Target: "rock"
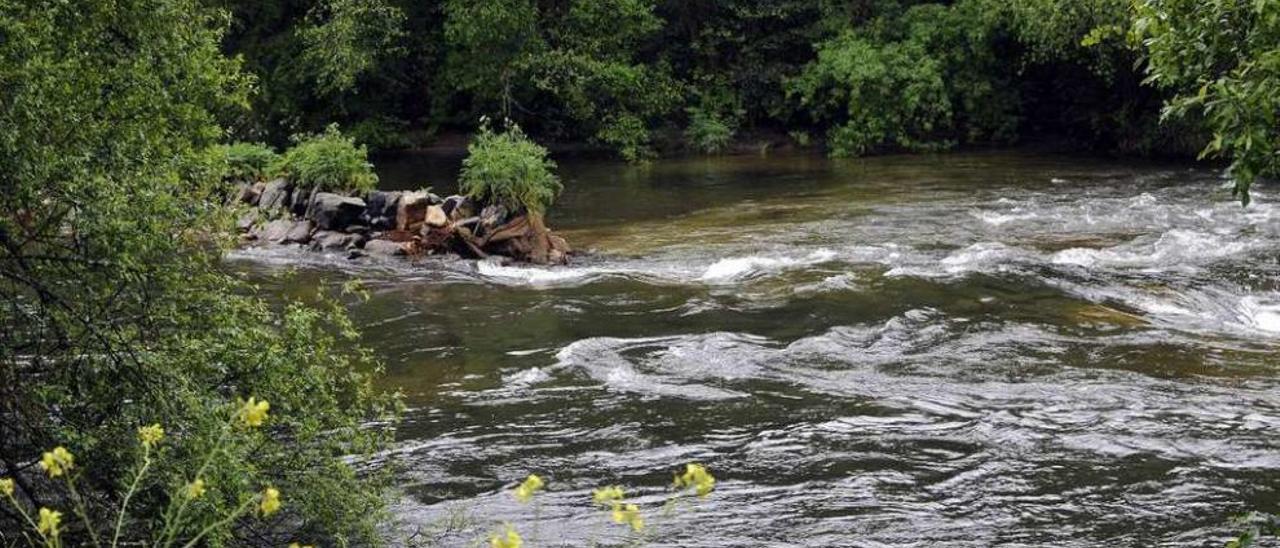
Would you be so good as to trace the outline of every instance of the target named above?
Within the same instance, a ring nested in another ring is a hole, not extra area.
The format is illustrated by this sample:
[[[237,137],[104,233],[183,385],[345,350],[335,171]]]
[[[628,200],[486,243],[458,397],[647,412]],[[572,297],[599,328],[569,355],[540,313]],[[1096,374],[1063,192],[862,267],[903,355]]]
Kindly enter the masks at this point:
[[[399,203],[403,192],[373,191],[366,196],[367,205],[365,213],[362,219],[375,229],[384,230],[395,227]]]
[[[346,197],[330,193],[317,193],[311,205],[310,214],[311,219],[315,221],[317,227],[323,230],[345,230],[351,225],[357,222],[365,210],[366,206],[365,202],[357,198]]]
[[[507,219],[507,209],[501,205],[488,205],[480,212],[481,223],[486,226],[491,227],[497,226],[504,223]]]
[[[550,245],[548,256],[548,262],[551,264],[567,264],[570,255],[572,251],[566,240],[562,237],[548,231],[547,237]]]
[[[290,194],[291,185],[287,180],[280,178],[266,183],[259,198],[258,206],[260,209],[271,210],[277,209],[285,206]]]
[[[497,204],[486,206],[481,212],[479,218],[479,228],[477,228],[476,233],[482,236],[488,234],[496,228],[504,224],[507,220],[508,214],[507,209],[503,206]]]
[[[261,188],[257,185],[251,184],[246,182],[238,185],[236,194],[234,199],[235,203],[243,203],[252,205],[256,204],[260,196]]]
[[[261,216],[260,212],[255,209],[247,212],[238,219],[236,223],[237,230],[245,233],[250,232],[257,223]]]
[[[455,221],[471,217],[475,215],[475,207],[471,200],[465,197],[457,195],[453,195],[445,199],[441,207],[451,221]]]
[[[430,205],[428,193],[420,191],[403,193],[398,204],[395,229],[415,232],[419,229],[425,218],[427,209]]]
[[[425,226],[435,228],[442,227],[448,224],[449,220],[442,207],[438,205],[431,205],[427,208],[424,221]]]
[[[311,240],[312,236],[311,234],[314,228],[314,223],[309,220],[302,220],[294,223],[284,238],[284,243],[291,243],[306,244]]]
[[[307,211],[309,203],[312,197],[313,189],[299,188],[292,192],[287,208],[293,215],[300,217],[304,216]]]
[[[370,240],[364,244],[363,248],[364,252],[371,255],[390,256],[402,256],[408,254],[409,242],[394,242],[387,240]]]
[[[340,232],[326,231],[318,231],[312,235],[311,244],[311,249],[318,251],[335,251],[348,249],[353,246],[359,236]]]
[[[264,226],[259,235],[259,239],[273,243],[279,243],[283,242],[294,226],[294,221],[285,219],[280,219],[269,222]]]
[[[393,229],[395,225],[395,221],[394,217],[376,217],[372,218],[366,219],[371,230],[384,230]]]
[[[441,205],[446,215],[451,215],[452,212],[463,199],[463,197],[456,195],[452,195],[444,199]]]
[[[403,193],[397,191],[393,192],[389,191],[371,191],[366,197],[367,206],[366,209],[366,216],[370,219],[381,217],[392,219],[396,218],[399,202]]]

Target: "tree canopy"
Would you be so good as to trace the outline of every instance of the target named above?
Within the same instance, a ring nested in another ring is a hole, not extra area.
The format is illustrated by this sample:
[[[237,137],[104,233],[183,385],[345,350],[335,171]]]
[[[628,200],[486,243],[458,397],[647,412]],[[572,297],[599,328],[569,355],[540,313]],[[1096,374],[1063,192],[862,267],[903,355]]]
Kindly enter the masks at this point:
[[[385,437],[381,430],[360,428],[364,421],[383,416],[393,401],[377,394],[368,381],[376,366],[349,339],[354,335],[341,310],[293,303],[280,310],[254,298],[252,288],[219,265],[234,211],[221,205],[225,192],[211,147],[227,137],[218,120],[245,115],[254,78],[220,49],[227,18],[190,0],[116,0],[110,1],[0,0],[0,191],[0,402],[0,476],[14,479],[19,503],[68,511],[78,499],[91,515],[111,515],[139,457],[136,429],[158,423],[170,432],[165,459],[139,488],[125,522],[127,539],[147,538],[168,525],[184,540],[242,503],[244,493],[270,486],[283,496],[282,518],[224,523],[204,538],[214,544],[280,545],[308,537],[376,541],[375,526],[383,501],[377,484],[337,457],[373,451]],[[242,436],[222,437],[230,407],[250,396],[270,400],[274,417],[265,427]],[[57,445],[75,454],[82,497],[76,497],[37,472],[39,456]],[[203,495],[178,523],[163,524],[164,494],[199,478]],[[81,545],[110,523],[87,525],[75,521],[64,528],[67,545]],[[7,504],[0,512],[0,531],[19,532],[18,519]]]

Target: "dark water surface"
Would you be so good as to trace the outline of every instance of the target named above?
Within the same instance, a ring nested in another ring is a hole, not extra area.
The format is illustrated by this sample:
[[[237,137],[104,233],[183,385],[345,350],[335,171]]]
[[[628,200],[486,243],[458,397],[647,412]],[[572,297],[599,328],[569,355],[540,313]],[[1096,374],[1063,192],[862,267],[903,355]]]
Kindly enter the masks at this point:
[[[1226,539],[1228,517],[1248,509],[1277,510],[1280,458],[1280,377],[1274,357],[1280,342],[1280,213],[1264,190],[1248,211],[1231,202],[1217,171],[1018,153],[885,157],[841,164],[814,157],[734,158],[663,161],[642,169],[608,162],[562,162],[566,191],[550,222],[587,255],[567,268],[530,268],[459,262],[348,264],[344,259],[286,251],[239,253],[234,259],[265,278],[269,292],[362,277],[374,296],[351,311],[390,370],[385,385],[403,389],[410,407],[395,452],[406,497],[395,511],[444,546],[467,546],[505,520],[524,532],[528,546],[620,545],[632,538],[589,503],[591,487],[620,483],[645,510],[650,544],[674,546],[1214,546]],[[714,495],[665,517],[659,510],[677,465],[704,462],[720,480]],[[381,163],[387,188],[426,184],[448,192],[456,161],[410,157]],[[517,505],[508,490],[531,471],[545,476],[550,487],[537,505]],[[297,277],[279,277],[283,264],[302,269]]]

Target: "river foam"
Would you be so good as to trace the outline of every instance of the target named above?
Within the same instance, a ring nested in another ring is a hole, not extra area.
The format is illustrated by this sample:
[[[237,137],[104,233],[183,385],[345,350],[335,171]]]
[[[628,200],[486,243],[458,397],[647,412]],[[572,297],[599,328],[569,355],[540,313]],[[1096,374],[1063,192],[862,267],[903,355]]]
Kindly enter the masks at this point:
[[[625,545],[627,534],[588,502],[593,487],[621,484],[649,519],[648,540],[658,546],[1197,546],[1224,543],[1232,515],[1273,503],[1280,483],[1280,386],[1273,363],[1280,337],[1280,220],[1264,189],[1248,210],[1231,201],[1217,172],[1018,157],[1006,164],[964,155],[869,159],[799,171],[708,174],[700,164],[683,180],[662,168],[613,189],[615,169],[579,188],[592,195],[568,215],[588,251],[565,269],[462,262],[445,277],[373,270],[374,299],[355,313],[414,406],[398,429],[405,498],[396,512],[441,535],[440,545],[465,545],[507,522],[541,543]],[[716,492],[664,515],[671,474],[688,462],[705,463],[718,477]],[[531,472],[549,479],[536,505],[520,505],[509,490]],[[627,217],[656,203],[648,218]],[[634,200],[645,180],[647,201]]]

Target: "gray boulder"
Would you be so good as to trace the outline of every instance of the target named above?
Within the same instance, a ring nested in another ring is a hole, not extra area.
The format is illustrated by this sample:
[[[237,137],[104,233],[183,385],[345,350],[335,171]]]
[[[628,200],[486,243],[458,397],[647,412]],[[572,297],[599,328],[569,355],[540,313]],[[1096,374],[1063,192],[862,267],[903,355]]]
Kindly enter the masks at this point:
[[[371,221],[375,219],[385,219],[392,223],[396,217],[399,203],[403,192],[395,191],[372,191],[366,197],[367,206],[366,213],[367,218],[372,222],[369,224],[377,226]]]
[[[241,232],[247,232],[251,231],[258,221],[261,215],[258,210],[250,210],[237,219],[236,226],[237,230]]]
[[[312,249],[318,251],[335,251],[344,250],[354,246],[359,236],[340,232],[326,231],[318,231],[312,236],[311,245]]]
[[[237,185],[237,190],[234,199],[234,203],[242,203],[252,205],[256,205],[261,193],[261,187],[247,182],[242,182]]]
[[[286,238],[295,225],[294,221],[283,219],[279,219],[270,222],[265,225],[258,236],[260,240],[276,243],[282,243]]]
[[[407,250],[404,243],[385,240],[371,240],[364,243],[363,251],[369,255],[388,256],[402,256],[407,254]]]
[[[315,221],[317,227],[323,230],[335,230],[340,231],[357,222],[365,210],[366,206],[365,202],[357,198],[346,197],[330,193],[318,193],[311,205],[310,214],[311,219]]]
[[[292,186],[287,180],[280,178],[268,182],[264,187],[258,201],[258,207],[267,210],[273,210],[287,206]]]
[[[305,216],[312,193],[312,189],[306,188],[298,188],[292,191],[290,199],[288,200],[287,209],[294,215],[300,217]]]
[[[290,243],[307,244],[311,239],[311,234],[314,228],[314,223],[309,220],[296,221],[282,240],[286,243]]]

